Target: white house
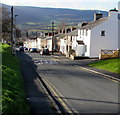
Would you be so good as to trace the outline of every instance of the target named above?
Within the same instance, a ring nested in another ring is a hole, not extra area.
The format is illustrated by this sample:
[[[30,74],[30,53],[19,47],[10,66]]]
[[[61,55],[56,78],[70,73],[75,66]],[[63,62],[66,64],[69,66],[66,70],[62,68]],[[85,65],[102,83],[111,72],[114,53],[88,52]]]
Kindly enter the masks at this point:
[[[50,36],[46,38],[46,40],[47,48],[50,50],[48,51],[52,51],[52,36]]]
[[[83,50],[85,49],[84,46],[83,41],[79,39],[78,38],[78,29],[75,30],[71,32],[66,34],[66,36],[60,39],[60,44],[61,42],[60,47],[60,49],[61,53],[65,54],[68,58],[70,55],[70,50],[74,50],[77,57],[78,56],[83,56]]]
[[[24,47],[31,48],[35,48],[42,49],[42,39],[40,38],[30,38],[25,41],[24,42]]]
[[[66,50],[67,42],[66,36],[60,39],[60,51],[61,53],[66,55],[67,53],[67,48]]]
[[[79,29],[78,30],[78,39],[84,42],[83,43],[81,46],[81,49],[80,49],[83,55],[91,58],[98,57],[101,51],[101,49],[105,49],[116,50],[118,49],[118,11],[115,9],[111,10],[110,9],[108,17],[102,18],[102,14],[99,13],[94,16],[94,21],[87,24],[83,26]]]

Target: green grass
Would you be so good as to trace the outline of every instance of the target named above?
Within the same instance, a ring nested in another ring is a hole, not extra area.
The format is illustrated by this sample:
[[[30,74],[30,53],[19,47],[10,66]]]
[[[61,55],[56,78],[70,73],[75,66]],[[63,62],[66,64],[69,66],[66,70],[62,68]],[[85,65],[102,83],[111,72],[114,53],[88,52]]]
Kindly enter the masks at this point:
[[[117,59],[111,59],[101,60],[97,62],[90,64],[89,65],[89,66],[94,67],[100,69],[109,71],[115,73],[120,73],[120,58],[115,58]]]
[[[15,115],[13,114],[18,115],[29,114],[29,106],[27,105],[25,92],[24,91],[22,77],[20,71],[19,65],[19,61],[17,57],[11,55],[11,51],[9,45],[5,44],[1,44],[0,42],[0,46],[1,46],[2,46],[2,50],[1,47],[0,48],[0,52],[2,52],[2,66],[1,64],[2,68],[2,111],[4,115],[10,115],[8,114]]]

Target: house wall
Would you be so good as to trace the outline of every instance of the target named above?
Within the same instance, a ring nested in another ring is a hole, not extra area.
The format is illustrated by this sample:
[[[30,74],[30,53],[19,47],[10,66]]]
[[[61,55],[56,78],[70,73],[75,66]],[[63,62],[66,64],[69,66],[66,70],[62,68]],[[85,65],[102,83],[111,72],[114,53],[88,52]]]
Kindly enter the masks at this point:
[[[83,41],[85,45],[85,50],[86,48],[85,53],[85,55],[83,56],[89,57],[90,53],[90,44],[91,34],[91,30],[90,29],[86,31],[84,28],[84,30],[82,29],[80,30],[79,28],[78,32],[78,36],[77,40],[82,40]],[[87,35],[86,33],[87,31]],[[80,33],[81,33],[81,34],[80,35]],[[84,51],[84,50],[83,49],[83,51]]]
[[[45,39],[41,39],[41,45],[42,49],[43,47],[47,46],[47,40]]]
[[[72,36],[72,49],[76,51],[76,48],[78,44],[77,41],[77,36]]]
[[[109,20],[108,20],[92,29],[91,38],[91,42],[90,53],[89,57],[98,57],[101,51],[101,49],[105,49],[114,50],[118,49],[118,19],[117,15],[118,16],[116,12],[111,12],[109,15]],[[102,30],[105,30],[105,36],[102,36],[100,35]],[[110,17],[111,16],[113,17]]]
[[[66,54],[67,54],[66,47],[67,44],[65,39],[63,38],[64,39],[60,39],[60,49],[61,53]]]
[[[24,46],[28,48],[36,48],[41,49],[42,47],[42,45],[41,38],[37,38],[37,39],[32,40],[34,39],[30,40],[32,39],[28,39],[28,40],[24,42]]]
[[[41,38],[37,38],[37,47],[38,49],[42,49]]]
[[[28,41],[24,41],[24,42],[23,46],[28,48]]]
[[[85,45],[77,45],[76,50],[76,56],[85,56]]]
[[[118,34],[119,32],[118,37],[118,49],[120,49],[120,20],[119,18],[118,25]]]
[[[52,39],[48,39],[50,40],[47,40],[47,48],[50,50],[48,51],[52,51]]]
[[[118,47],[120,50],[120,0],[118,6],[119,10],[119,14],[117,15],[119,15],[118,18]]]
[[[37,48],[37,41],[35,40],[29,40],[28,43],[28,48]]]

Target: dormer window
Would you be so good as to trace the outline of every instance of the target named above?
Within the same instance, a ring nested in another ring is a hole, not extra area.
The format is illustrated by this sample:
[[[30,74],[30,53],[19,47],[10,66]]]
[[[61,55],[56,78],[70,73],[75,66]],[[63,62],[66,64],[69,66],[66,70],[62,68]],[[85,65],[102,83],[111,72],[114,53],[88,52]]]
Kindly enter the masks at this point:
[[[101,36],[105,36],[105,30],[102,30],[101,32]]]

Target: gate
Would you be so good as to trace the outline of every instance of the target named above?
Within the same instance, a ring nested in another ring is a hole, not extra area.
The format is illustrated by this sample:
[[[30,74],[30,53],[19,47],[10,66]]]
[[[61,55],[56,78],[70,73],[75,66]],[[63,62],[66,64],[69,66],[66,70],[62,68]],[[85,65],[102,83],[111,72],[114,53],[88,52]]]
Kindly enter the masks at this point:
[[[120,49],[118,50],[109,50],[101,49],[101,54],[99,54],[99,59],[103,59],[112,58],[116,58],[120,57]]]

